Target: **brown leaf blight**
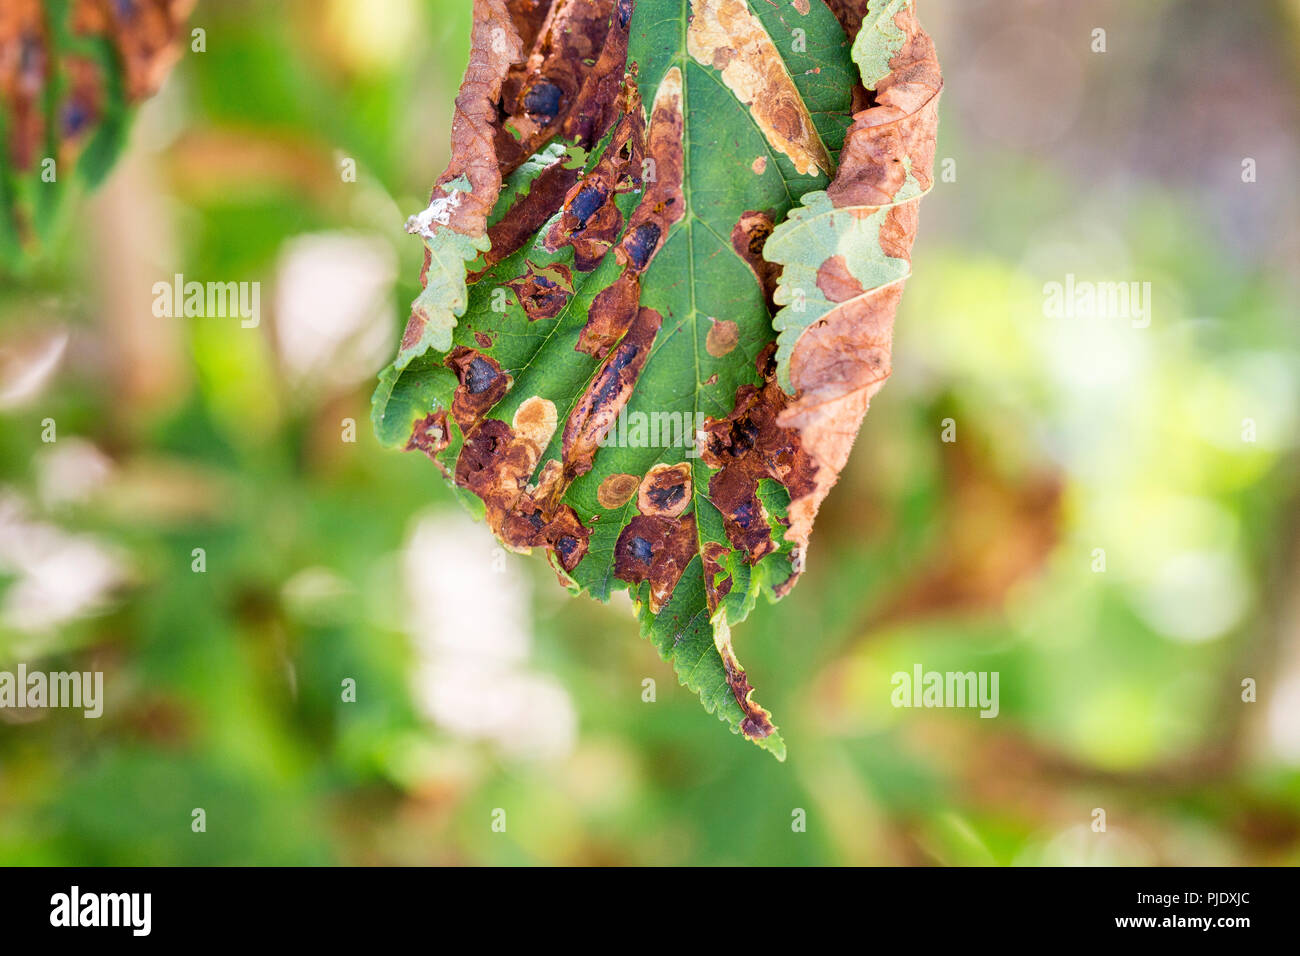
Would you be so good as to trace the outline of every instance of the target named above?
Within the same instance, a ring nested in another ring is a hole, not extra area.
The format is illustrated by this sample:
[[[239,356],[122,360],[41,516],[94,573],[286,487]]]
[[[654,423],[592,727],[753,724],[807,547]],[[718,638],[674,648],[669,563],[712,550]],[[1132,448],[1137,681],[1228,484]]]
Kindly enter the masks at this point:
[[[833,164],[817,132],[810,114],[771,37],[743,0],[696,0],[692,4],[690,25],[687,32],[687,50],[696,61],[720,71],[722,80],[741,102],[748,106],[755,122],[771,146],[790,159],[799,173],[806,175],[832,171]]]
[[[789,371],[796,398],[779,414],[780,425],[798,430],[804,447],[817,466],[815,488],[790,502],[790,536],[804,552],[818,509],[846,463],[871,399],[889,377],[893,325],[903,286],[901,282],[863,290],[842,262],[828,260],[818,272],[818,285],[837,306],[801,334],[791,355]],[[887,208],[879,234],[880,252],[893,259],[909,261],[917,226],[917,203],[897,199],[909,175],[919,187],[916,199],[931,187],[942,77],[932,41],[919,24],[911,4],[903,4],[892,21],[904,38],[889,63],[890,73],[876,84],[874,105],[856,114],[841,154],[839,171],[826,192],[832,206],[862,217]],[[860,23],[863,4],[840,4],[842,15]]]

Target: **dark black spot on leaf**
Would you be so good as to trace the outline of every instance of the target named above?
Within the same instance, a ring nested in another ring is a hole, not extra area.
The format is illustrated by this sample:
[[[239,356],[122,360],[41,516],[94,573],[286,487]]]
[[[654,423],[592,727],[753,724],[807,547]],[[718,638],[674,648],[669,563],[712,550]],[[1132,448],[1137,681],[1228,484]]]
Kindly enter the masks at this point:
[[[748,501],[739,505],[734,511],[731,517],[742,529],[749,530],[753,525],[756,518],[760,517],[758,509],[753,501]]]
[[[559,538],[555,545],[555,549],[563,562],[568,563],[579,548],[580,543],[576,537],[566,535]]]
[[[760,431],[757,424],[748,419],[740,419],[735,422],[731,428],[729,453],[733,456],[738,457],[744,454],[753,447]]]
[[[475,357],[471,363],[466,375],[465,384],[471,394],[479,394],[491,387],[497,378],[498,371],[480,357]]]
[[[623,243],[623,247],[627,253],[634,267],[639,271],[644,269],[657,247],[661,233],[659,226],[654,223],[644,223],[634,229]]]
[[[641,537],[632,537],[630,543],[629,552],[638,561],[643,564],[649,565],[652,558],[652,547],[651,542]]]
[[[665,487],[655,487],[648,489],[647,495],[656,507],[666,510],[678,503],[685,497],[686,489],[684,484],[677,484]]]
[[[607,197],[605,191],[598,187],[588,185],[581,188],[570,204],[567,211],[578,223],[577,228],[581,229],[586,223],[604,204]]]
[[[563,92],[559,87],[547,80],[540,80],[527,90],[524,96],[523,104],[526,111],[529,115],[547,124],[561,112],[564,96]]]
[[[72,100],[64,105],[61,117],[62,132],[65,138],[71,138],[77,135],[87,124],[92,117],[85,105],[76,100]]]

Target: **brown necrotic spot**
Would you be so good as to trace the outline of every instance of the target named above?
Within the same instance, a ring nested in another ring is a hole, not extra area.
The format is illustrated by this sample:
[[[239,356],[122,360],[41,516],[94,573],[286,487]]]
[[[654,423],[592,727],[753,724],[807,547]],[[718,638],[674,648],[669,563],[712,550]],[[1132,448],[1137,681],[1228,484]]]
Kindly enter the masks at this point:
[[[565,214],[572,223],[572,232],[581,231],[592,217],[597,213],[609,197],[608,189],[599,183],[583,182],[577,189],[565,207]]]
[[[622,225],[622,216],[613,200],[614,190],[613,172],[598,165],[596,169],[570,189],[560,217],[547,233],[544,245],[550,251],[557,251],[564,246],[571,246],[574,251],[574,267],[584,272],[593,270],[611,246]],[[610,157],[608,153],[601,163]]]
[[[511,379],[494,359],[475,350],[458,345],[448,356],[446,363],[457,374],[460,384],[455,391],[452,404],[452,416],[466,434],[506,393],[512,384]]]
[[[665,73],[658,86],[650,115],[649,126],[645,134],[647,152],[654,165],[654,179],[647,179],[642,199],[629,218],[627,233],[620,243],[617,255],[620,263],[632,272],[641,273],[646,269],[660,247],[669,227],[681,219],[685,211],[682,189],[683,152],[682,76],[679,68],[674,66]]]
[[[541,539],[554,555],[561,568],[567,573],[571,573],[587,553],[590,534],[590,530],[582,525],[573,509],[567,505],[562,507],[541,532]]]
[[[816,277],[816,285],[828,301],[836,303],[843,302],[861,295],[866,291],[858,280],[850,273],[845,256],[835,255],[827,258],[818,269]]]
[[[769,522],[756,493],[757,483],[747,469],[733,466],[717,472],[709,481],[709,499],[722,512],[725,532],[733,547],[744,552],[748,561],[753,564],[776,548]]]
[[[514,168],[560,129],[561,122],[590,79],[599,54],[610,37],[613,0],[556,0],[549,8],[525,61],[514,61],[502,91],[503,112],[509,114],[495,136],[497,152],[502,161],[503,174]]]
[[[767,212],[751,210],[744,213],[733,227],[730,238],[733,249],[746,263],[758,281],[770,306],[781,269],[779,265],[767,261],[762,254],[763,246],[775,227],[773,217]]]
[[[704,425],[703,462],[718,471],[710,478],[709,499],[722,512],[726,534],[733,547],[744,552],[751,564],[775,549],[771,520],[757,496],[758,482],[766,478],[782,483],[793,500],[808,494],[815,488],[816,467],[804,450],[797,430],[779,426],[777,419],[789,399],[770,376],[771,345],[759,356],[758,365],[768,375],[763,386],[744,385],[737,389],[734,411],[725,419],[710,420]]]
[[[626,131],[627,158],[624,168],[637,186],[642,159],[642,141],[654,164],[655,176],[647,179],[641,200],[629,217],[627,230],[616,250],[616,257],[623,270],[619,277],[594,300],[576,349],[602,359],[628,329],[637,313],[641,288],[639,277],[649,266],[672,225],[681,219],[685,212],[682,191],[683,157],[682,77],[679,68],[671,67],[661,80],[652,106],[648,131],[636,126]],[[639,118],[639,104],[633,116]]]
[[[603,359],[612,347],[627,331],[637,314],[640,291],[640,285],[637,275],[625,270],[613,283],[596,295],[589,309],[588,318],[580,334],[574,350],[588,354],[598,359]]]
[[[640,483],[638,491],[638,510],[644,515],[655,515],[675,518],[682,514],[690,502],[692,488],[690,463],[683,462],[675,465],[659,464],[651,468]]]
[[[491,485],[498,477],[503,457],[512,440],[510,428],[506,423],[496,419],[488,419],[468,433],[456,462],[455,471],[455,480],[457,484],[468,489],[484,499],[491,493]]]
[[[736,700],[746,715],[741,724],[742,733],[751,738],[765,738],[775,730],[770,714],[751,699],[753,691],[745,672],[740,666],[732,648],[728,637],[725,644],[719,648],[724,664],[728,684]]]
[[[623,473],[616,473],[608,476],[602,481],[597,490],[597,500],[604,509],[612,510],[623,506],[636,494],[639,484],[638,478],[634,475]]]
[[[515,202],[506,214],[487,231],[491,246],[483,257],[483,267],[469,276],[469,282],[477,281],[494,265],[524,247],[560,207],[567,192],[577,182],[580,170],[568,163],[566,155],[556,159],[537,176],[527,194]]]
[[[722,560],[732,552],[725,546],[717,542],[710,541],[703,544],[701,550],[707,604],[711,615],[722,600],[730,593],[733,583],[731,576],[723,566]]]
[[[653,309],[641,308],[634,323],[618,346],[607,357],[567,420],[563,437],[563,453],[566,477],[570,480],[591,470],[594,454],[630,397],[647,358],[662,321],[661,315]]]
[[[436,455],[446,448],[450,440],[446,412],[438,409],[415,423],[405,450],[418,450],[423,452],[432,460],[436,460]]]
[[[513,429],[498,419],[486,419],[468,434],[455,467],[454,481],[483,500],[487,523],[509,549],[521,551],[544,546],[564,573],[571,572],[587,553],[589,533],[570,506],[557,504],[556,496],[541,487],[530,490],[526,484],[540,457],[540,443],[546,442],[555,426],[555,411],[549,400],[533,397],[521,405]],[[542,475],[557,473],[559,462],[550,462]]]
[[[619,111],[619,92],[625,74],[630,24],[634,0],[616,0],[614,12],[600,55],[591,71],[585,79],[563,128],[565,137],[576,140],[586,148],[590,148],[613,123]]]
[[[639,515],[632,518],[619,535],[615,548],[615,576],[634,585],[647,580],[650,584],[649,602],[651,613],[658,614],[670,598],[681,575],[695,554],[697,545],[694,516],[681,519],[650,515]]]
[[[567,245],[574,249],[574,267],[584,272],[593,270],[613,244],[623,225],[623,218],[614,199],[619,192],[634,188],[639,171],[644,125],[635,86],[629,83],[620,102],[627,109],[615,129],[609,144],[594,167],[566,193],[560,216],[544,237],[544,248],[554,252]]]
[[[507,284],[515,293],[529,321],[553,318],[562,310],[571,297],[573,288],[571,271],[564,264],[557,263],[538,269],[529,261],[524,276]]]

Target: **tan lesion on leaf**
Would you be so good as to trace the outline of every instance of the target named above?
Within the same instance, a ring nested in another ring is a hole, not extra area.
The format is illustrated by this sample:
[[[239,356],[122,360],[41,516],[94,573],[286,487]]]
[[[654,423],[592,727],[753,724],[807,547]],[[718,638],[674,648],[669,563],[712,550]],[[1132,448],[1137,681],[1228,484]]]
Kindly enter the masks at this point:
[[[674,65],[664,73],[656,90],[646,133],[645,153],[653,163],[653,177],[645,180],[643,198],[629,218],[627,231],[616,253],[619,263],[639,274],[644,273],[666,237],[671,226],[681,220],[685,213],[683,186],[684,165],[683,142],[684,124],[681,70]]]
[[[564,123],[563,134],[567,139],[575,140],[586,148],[590,148],[616,120],[620,109],[619,96],[624,78],[634,0],[615,0],[610,17],[609,31],[603,42],[599,57],[587,76]]]
[[[597,490],[597,499],[602,508],[612,510],[622,507],[636,495],[640,481],[635,475],[624,473],[613,473],[602,480]]]
[[[446,410],[438,409],[415,422],[405,450],[410,451],[420,450],[446,474],[446,470],[437,457],[449,444],[450,436]]]
[[[534,395],[530,397],[520,404],[512,419],[512,425],[517,435],[530,441],[540,449],[546,448],[555,432],[558,421],[557,411],[554,402],[543,397]]]
[[[828,301],[835,303],[843,302],[861,295],[866,291],[849,270],[847,261],[843,255],[836,255],[828,258],[817,268],[816,285]]]
[[[613,0],[554,0],[532,44],[529,58],[511,68],[502,90],[502,101],[507,117],[497,135],[497,151],[507,169],[514,168],[561,129],[584,88],[585,82],[609,37]]]
[[[574,349],[602,360],[628,330],[636,316],[639,307],[640,287],[639,276],[625,269],[616,280],[596,295],[588,311],[588,318],[581,331]]]
[[[527,551],[534,547],[546,547],[553,562],[565,573],[571,572],[586,554],[590,533],[570,506],[561,503],[561,468],[559,460],[548,461],[536,486],[528,484],[559,423],[555,403],[540,395],[532,395],[519,404],[510,424],[485,416],[506,395],[513,381],[494,358],[458,345],[446,360],[460,380],[452,400],[452,416],[465,438],[455,465],[453,481],[483,500],[487,524],[510,550]],[[431,443],[440,451],[446,447],[446,415],[425,420],[442,429],[442,437]]]
[[[543,471],[543,483],[531,488],[527,480],[535,470],[543,449],[538,440],[546,437],[547,412],[543,406],[526,409],[517,429],[498,419],[484,419],[467,434],[455,467],[454,481],[483,500],[487,524],[508,549],[525,552],[534,547],[544,547],[557,567],[565,573],[572,572],[587,553],[590,530],[584,526],[572,507],[560,503],[551,491],[558,476],[558,462],[548,462]]]
[[[722,560],[733,552],[720,542],[707,541],[700,546],[706,593],[706,602],[711,615],[717,608],[719,604],[731,591],[733,584],[732,577],[723,566]]]
[[[615,0],[608,15],[608,31],[599,46],[599,55],[589,69],[584,59],[556,50],[552,39],[537,39],[545,31],[547,37],[554,37],[556,22],[550,15],[550,0],[511,0],[512,11],[524,7],[531,32],[521,31],[525,44],[535,50],[526,63],[513,67],[502,100],[526,111],[520,93],[531,69],[537,69],[539,77],[546,72],[547,57],[565,70],[576,70],[580,83],[575,94],[566,99],[559,133],[564,140],[588,151],[628,110],[622,96],[632,5],[631,0]],[[522,248],[551,217],[580,176],[580,168],[562,155],[539,174],[529,189],[488,232],[492,248],[484,255],[483,268],[470,278],[475,282],[488,268]],[[524,143],[498,137],[497,150],[507,154],[500,158],[504,168],[513,168],[524,159],[524,150],[541,143]],[[598,27],[603,21],[591,18],[589,6],[581,18],[586,27]],[[590,36],[584,29],[578,38],[583,47],[590,47]],[[550,52],[538,55],[538,43],[545,44]],[[541,87],[533,86],[534,100]],[[560,34],[565,43],[573,38]],[[545,127],[549,134],[556,124]],[[546,15],[546,23],[535,22]],[[572,20],[571,9],[565,19]]]
[[[551,162],[532,183],[528,193],[513,204],[506,215],[488,229],[490,248],[483,254],[482,267],[467,276],[469,282],[477,282],[492,267],[524,247],[551,217],[562,201],[563,197],[578,179],[580,172],[563,154]]]
[[[739,340],[739,327],[736,322],[729,320],[721,320],[711,319],[710,327],[706,335],[706,350],[710,356],[717,358],[724,357],[734,350]]]
[[[722,80],[741,103],[747,106],[760,130],[774,149],[790,159],[799,173],[806,175],[832,172],[832,161],[816,130],[810,113],[798,91],[771,37],[743,0],[692,0],[690,24],[687,31],[687,50],[697,62],[720,72]]]
[[[623,216],[616,204],[616,197],[620,194],[640,187],[642,151],[644,146],[644,121],[641,115],[640,100],[635,84],[627,80],[621,99],[623,114],[605,151],[592,169],[568,189],[564,198],[560,216],[544,236],[544,248],[553,252],[567,245],[573,249],[575,269],[588,273],[597,266],[614,243],[623,227]]]

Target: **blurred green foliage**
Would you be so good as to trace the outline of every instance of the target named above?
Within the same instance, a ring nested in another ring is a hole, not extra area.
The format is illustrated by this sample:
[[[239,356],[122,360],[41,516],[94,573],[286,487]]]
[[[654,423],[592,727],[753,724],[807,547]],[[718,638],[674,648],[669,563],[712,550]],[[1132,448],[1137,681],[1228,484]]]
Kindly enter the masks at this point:
[[[534,757],[428,717],[422,698],[409,547],[420,516],[461,513],[427,458],[381,451],[366,426],[370,374],[335,380],[341,350],[296,374],[294,330],[279,312],[286,248],[305,233],[367,238],[390,250],[396,280],[384,287],[384,349],[393,344],[417,289],[421,245],[400,229],[444,163],[451,104],[466,55],[469,5],[448,0],[335,0],[281,5],[200,4],[208,51],[186,57],[162,94],[141,112],[125,162],[30,275],[1,278],[0,524],[0,669],[103,670],[108,703],[98,721],[64,709],[0,722],[0,862],[13,864],[636,863],[1294,863],[1300,850],[1300,559],[1296,530],[1297,341],[1294,278],[1266,257],[1226,252],[1198,195],[1132,167],[1108,190],[1085,191],[1091,175],[1047,147],[1033,155],[992,143],[964,120],[962,72],[949,69],[939,157],[960,157],[959,175],[928,198],[896,342],[894,378],[874,404],[849,468],[818,522],[807,573],[790,597],[737,629],[738,650],[790,747],[784,766],[726,734],[640,638],[629,608],[568,600],[540,559],[509,556],[501,576],[524,587],[529,672],[545,675],[572,701],[577,733]],[[82,567],[52,560],[48,532],[95,542],[121,574],[103,599],[45,627],[22,624],[13,602]],[[1045,317],[1042,285],[1066,275],[1152,282],[1153,323]],[[1000,715],[891,707],[891,674],[925,669],[1000,672]],[[150,287],[172,277],[263,282],[263,320],[154,318]],[[50,381],[19,396],[15,372],[64,331],[69,338]],[[67,446],[96,449],[107,470],[74,495],[89,458],[54,467]],[[962,41],[952,9],[934,14],[939,50]],[[1241,702],[1245,677],[1258,680],[1258,703]],[[1093,808],[1106,809],[1107,832],[1092,832]],[[195,807],[206,810],[206,833],[190,829]],[[940,441],[944,419],[955,422],[957,442]],[[44,420],[56,422],[58,442],[42,442]],[[205,549],[206,572],[193,572],[193,548]]]

